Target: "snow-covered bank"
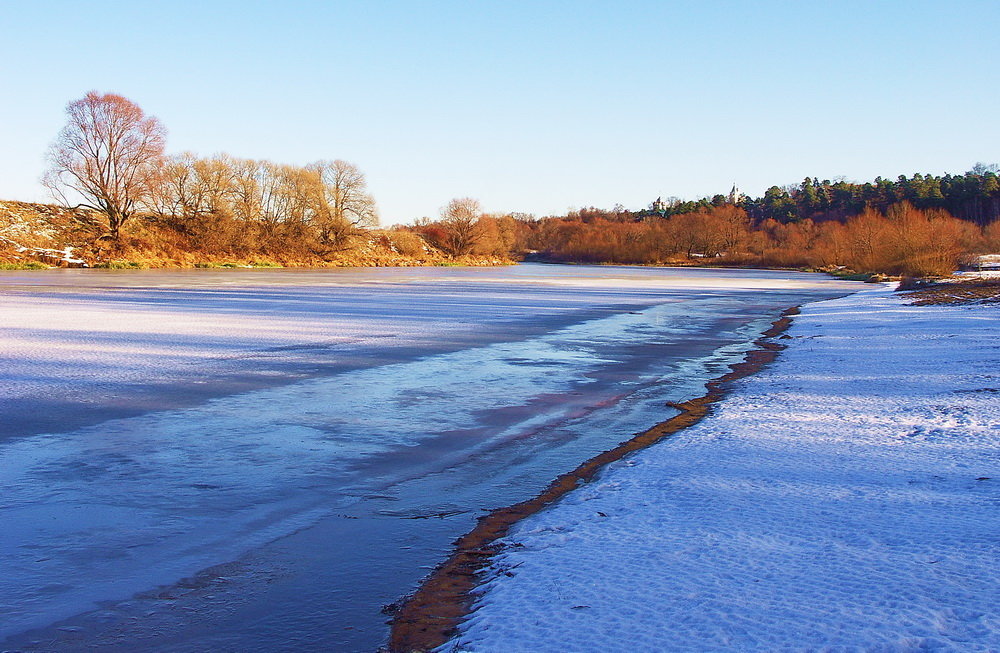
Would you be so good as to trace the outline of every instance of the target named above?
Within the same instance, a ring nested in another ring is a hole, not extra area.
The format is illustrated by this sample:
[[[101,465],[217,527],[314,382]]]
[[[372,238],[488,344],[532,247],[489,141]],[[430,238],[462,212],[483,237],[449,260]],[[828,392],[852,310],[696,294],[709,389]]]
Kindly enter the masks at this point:
[[[991,306],[914,307],[882,288],[806,306],[787,334],[789,347],[766,371],[744,380],[701,424],[615,465],[590,484],[515,528],[495,562],[473,614],[445,650],[491,651],[810,650],[997,650],[1000,646],[1000,545],[1000,347],[996,336],[1000,313]]]

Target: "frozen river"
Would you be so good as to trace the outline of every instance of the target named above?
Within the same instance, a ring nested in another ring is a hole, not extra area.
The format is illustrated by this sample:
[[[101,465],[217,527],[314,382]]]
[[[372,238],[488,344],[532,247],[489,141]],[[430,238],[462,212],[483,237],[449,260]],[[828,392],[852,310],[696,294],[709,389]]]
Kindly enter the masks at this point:
[[[664,404],[702,395],[704,381],[720,375],[786,307],[848,293],[858,286],[798,272],[522,265],[513,267],[340,270],[43,271],[0,275],[0,644],[21,650],[83,649],[187,651],[304,650],[373,651],[387,638],[383,608],[409,592],[483,512],[531,497],[562,472],[675,413]]]

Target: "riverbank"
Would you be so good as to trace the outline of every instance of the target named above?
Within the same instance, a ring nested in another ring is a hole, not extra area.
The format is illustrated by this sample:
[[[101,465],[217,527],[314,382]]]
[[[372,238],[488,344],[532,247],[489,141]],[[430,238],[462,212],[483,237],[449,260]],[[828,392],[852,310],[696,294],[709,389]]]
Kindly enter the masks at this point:
[[[516,505],[499,509],[480,519],[474,529],[455,542],[455,552],[422,583],[418,591],[401,605],[394,615],[390,644],[391,651],[428,651],[446,643],[455,632],[460,622],[470,614],[473,590],[477,587],[478,578],[499,550],[497,542],[506,535],[515,524],[551,506],[582,484],[590,482],[603,468],[697,423],[709,414],[714,404],[723,398],[733,382],[760,371],[766,365],[772,362],[783,346],[771,341],[790,326],[792,316],[798,313],[798,308],[787,309],[754,343],[755,348],[747,351],[743,360],[730,366],[730,371],[706,384],[706,394],[681,403],[667,404],[679,411],[677,415],[586,461],[577,468],[558,477],[540,495]]]
[[[282,268],[409,267],[458,266],[485,267],[512,265],[515,261],[506,256],[491,254],[472,254],[451,256],[432,246],[412,232],[389,229],[352,230],[337,246],[321,251],[300,247],[267,246],[251,238],[238,247],[220,246],[211,233],[194,240],[185,227],[161,218],[134,220],[118,241],[109,239],[101,216],[88,209],[73,209],[52,205],[0,200],[0,270],[17,270],[57,268],[153,269],[214,268]]]
[[[741,381],[709,418],[615,464],[553,506],[514,525],[477,590],[476,608],[444,651],[648,650],[767,650],[832,646],[910,650],[933,647],[951,650],[991,650],[1000,645],[1000,613],[996,606],[996,506],[1000,474],[1000,414],[995,335],[1000,316],[992,305],[912,306],[910,298],[879,287],[840,299],[807,305],[781,341],[790,345],[772,366]]]

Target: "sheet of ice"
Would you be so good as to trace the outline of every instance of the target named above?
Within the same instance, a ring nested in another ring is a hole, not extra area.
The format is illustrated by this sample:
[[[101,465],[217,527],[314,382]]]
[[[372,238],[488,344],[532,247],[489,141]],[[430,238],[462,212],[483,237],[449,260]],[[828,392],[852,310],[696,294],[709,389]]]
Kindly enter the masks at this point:
[[[0,438],[64,429],[69,422],[87,422],[198,403],[205,395],[227,394],[410,356],[417,347],[424,353],[451,350],[514,338],[579,319],[587,310],[607,315],[631,305],[641,307],[702,292],[712,294],[816,288],[816,276],[790,273],[629,269],[526,265],[499,269],[371,269],[367,270],[139,271],[56,270],[0,273]]]
[[[204,406],[115,420],[69,432],[21,439],[0,448],[4,537],[0,543],[0,612],[5,615],[2,635],[52,620],[57,608],[66,617],[102,597],[121,596],[179,578],[186,573],[237,557],[239,553],[315,520],[317,515],[343,508],[345,488],[364,481],[348,477],[356,461],[446,435],[481,430],[482,413],[525,405],[543,395],[565,395],[594,381],[589,374],[614,361],[604,358],[617,344],[684,339],[693,333],[686,321],[698,322],[698,306],[667,304],[570,326],[534,339],[485,346],[212,400]],[[563,420],[579,406],[567,402],[482,435],[466,447],[463,455]],[[619,389],[619,395],[650,379],[639,376]]]
[[[815,293],[837,293],[838,283],[797,274],[559,268],[527,266],[506,271],[355,272],[344,275],[288,272],[211,276],[153,272],[122,276],[89,276],[89,271],[38,277],[25,275],[4,286],[0,351],[5,366],[0,427],[12,433],[33,417],[32,402],[50,400],[56,417],[75,400],[93,404],[99,422],[0,442],[0,518],[5,527],[0,550],[0,639],[190,575],[312,524],[390,486],[405,496],[401,483],[432,472],[456,485],[440,492],[426,487],[396,501],[395,511],[463,510],[520,500],[563,470],[664,417],[663,403],[698,395],[703,381],[717,375],[781,309]],[[170,393],[178,383],[220,383],[226,375],[265,373],[272,383],[206,400],[195,392],[188,405],[162,410],[153,380]],[[119,395],[126,403],[145,391],[138,414],[109,419]],[[275,636],[280,648],[302,633],[302,614],[295,627],[254,637]],[[310,637],[327,632],[334,607],[319,612]],[[294,594],[318,588],[291,587],[287,609],[300,605]],[[387,565],[388,551],[371,554],[370,565]],[[369,618],[384,629],[376,601]],[[388,587],[392,601],[408,588]]]
[[[912,307],[887,290],[879,289],[807,306],[791,327],[789,346],[767,370],[743,380],[706,421],[608,468],[599,478],[514,528],[483,585],[475,611],[443,651],[836,650],[914,651],[919,650],[1000,651],[1000,399],[1000,314],[995,307]]]

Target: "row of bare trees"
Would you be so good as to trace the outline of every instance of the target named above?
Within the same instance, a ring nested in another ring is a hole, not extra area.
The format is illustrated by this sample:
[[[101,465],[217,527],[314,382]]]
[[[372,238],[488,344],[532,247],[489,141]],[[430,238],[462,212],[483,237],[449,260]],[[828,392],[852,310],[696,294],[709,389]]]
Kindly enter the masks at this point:
[[[368,192],[365,177],[357,167],[345,160],[319,161],[302,167],[221,155],[203,159],[186,153],[167,159],[160,169],[150,197],[150,203],[155,214],[169,220],[204,245],[214,249],[239,247],[238,240],[252,235],[256,241],[287,247],[292,240],[307,245],[320,257],[348,248],[353,236],[363,229],[378,226],[376,203]]]
[[[958,219],[939,209],[920,210],[905,202],[890,207],[885,213],[870,208],[844,222],[831,221],[783,223],[769,219],[755,226],[742,208],[729,204],[661,218],[615,220],[612,216],[552,218],[534,221],[517,221],[518,233],[515,240],[528,249],[541,251],[549,260],[597,263],[662,264],[693,260],[723,264],[787,267],[844,266],[858,271],[919,276],[947,274],[956,268],[966,253],[1000,251],[1000,221],[984,227]]]
[[[330,259],[358,242],[354,237],[378,225],[378,212],[364,175],[354,164],[341,160],[321,160],[305,166],[283,165],[264,160],[243,159],[223,154],[203,158],[190,153],[168,156],[165,152],[165,130],[156,118],[145,114],[135,103],[119,95],[93,92],[67,106],[67,122],[49,151],[50,168],[43,181],[66,204],[88,207],[105,216],[111,239],[119,241],[123,226],[138,215],[146,218],[146,224],[168,227],[181,249],[223,255],[285,254],[296,260]],[[517,248],[513,221],[509,216],[485,215],[475,199],[458,197],[442,209],[442,221],[413,231],[395,230],[387,237],[398,252],[420,257],[429,242],[453,257],[471,255],[506,256]]]
[[[540,251],[552,260],[599,263],[663,263],[682,258],[715,258],[722,254],[748,251],[753,232],[749,218],[743,209],[731,204],[676,215],[666,219],[658,217],[635,220],[630,217],[618,218],[614,214],[598,215],[587,212],[577,212],[567,217],[518,222],[525,234],[522,238],[527,249]]]
[[[979,252],[1000,251],[1000,221],[981,227],[973,223],[955,218],[945,211],[938,209],[920,210],[905,202],[888,207],[885,213],[869,208],[844,222],[831,221],[816,223],[810,220],[784,224],[771,220],[761,223],[750,259],[778,266],[843,266],[857,271],[918,276],[947,275],[954,271],[967,255]]]
[[[138,105],[119,95],[92,92],[67,106],[67,122],[49,151],[50,166],[43,181],[63,203],[91,208],[106,217],[111,238],[118,239],[123,225],[139,214],[165,222],[187,235],[196,247],[213,250],[259,248],[261,244],[287,247],[291,241],[321,257],[348,247],[352,236],[362,229],[377,226],[379,214],[363,173],[353,164],[340,160],[322,160],[302,167],[221,155],[203,158],[188,153],[172,156],[164,154],[166,130],[155,117],[147,116]]]

